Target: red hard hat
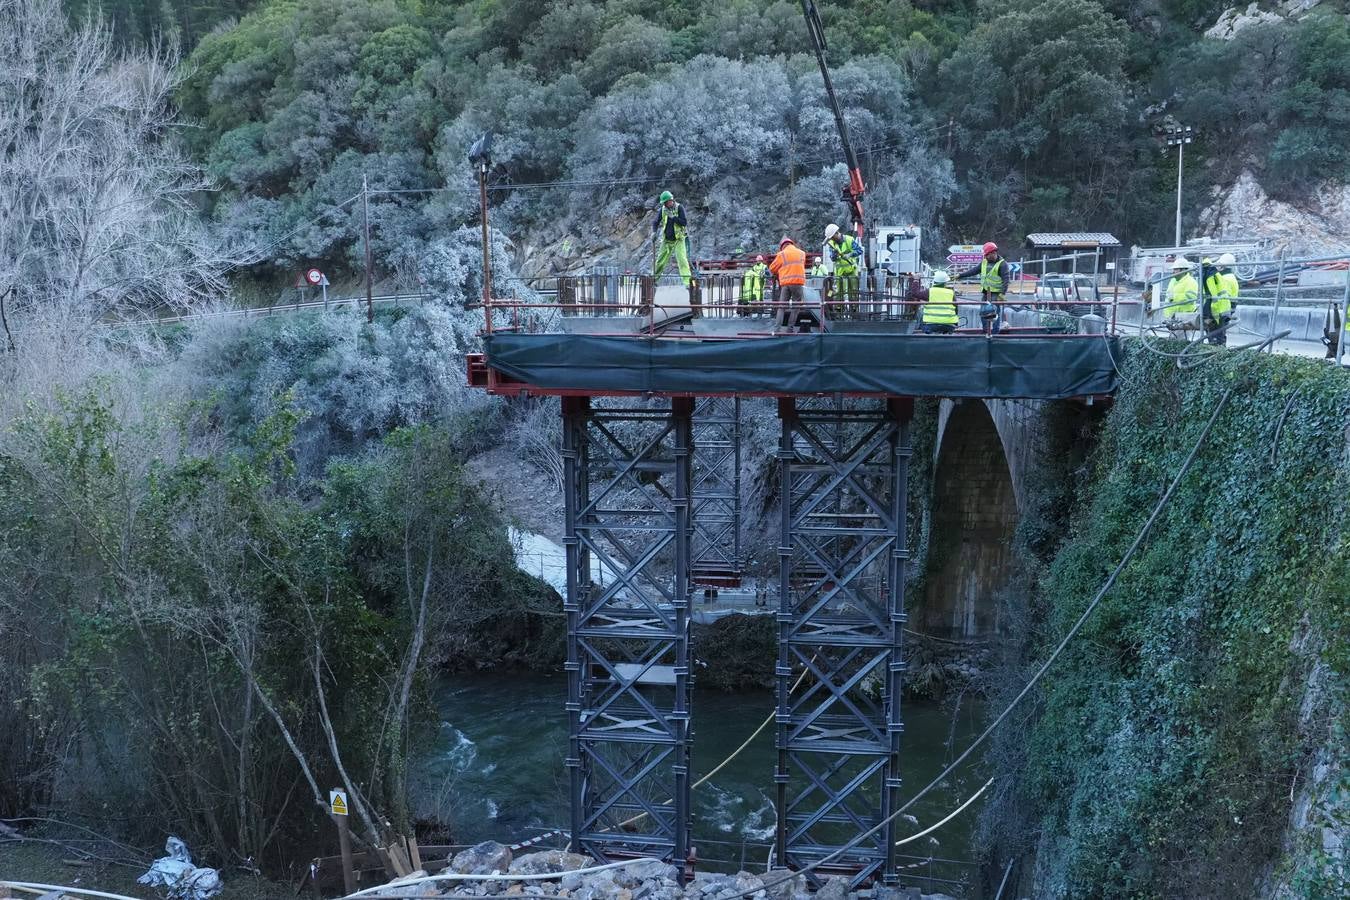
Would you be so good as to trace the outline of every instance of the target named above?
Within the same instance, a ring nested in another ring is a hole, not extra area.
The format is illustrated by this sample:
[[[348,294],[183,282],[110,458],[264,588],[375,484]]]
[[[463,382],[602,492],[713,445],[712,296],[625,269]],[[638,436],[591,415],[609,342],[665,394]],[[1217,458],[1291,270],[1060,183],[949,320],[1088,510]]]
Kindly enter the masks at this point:
[[[795,244],[795,242],[792,238],[784,236],[781,241],[779,245],[780,249],[785,246],[789,244]]]
[[[992,242],[986,242],[983,246],[982,250],[985,255],[998,252],[998,248],[996,244]]]
[[[762,255],[757,255],[755,258],[756,262],[764,262],[766,258]]]

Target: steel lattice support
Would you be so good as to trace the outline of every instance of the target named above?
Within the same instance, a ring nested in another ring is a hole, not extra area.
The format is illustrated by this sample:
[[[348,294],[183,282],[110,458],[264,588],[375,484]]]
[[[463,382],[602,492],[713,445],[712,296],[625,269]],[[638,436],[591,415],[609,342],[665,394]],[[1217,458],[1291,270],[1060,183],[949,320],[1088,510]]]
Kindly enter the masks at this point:
[[[690,819],[690,748],[689,599],[691,511],[692,400],[674,399],[669,409],[593,409],[587,398],[563,398],[567,580],[569,756],[572,850],[606,860],[636,856],[661,857],[682,865],[687,856]]]
[[[705,397],[697,400],[694,410],[694,451],[692,472],[693,523],[691,574],[695,583],[722,586],[739,584],[742,571],[740,481],[740,399],[731,397]]]
[[[883,402],[800,401],[780,400],[781,437],[778,455],[782,514],[779,578],[779,652],[777,670],[777,854],[783,864],[795,869],[821,860],[890,817],[898,802],[905,561],[908,557],[905,533],[911,402],[903,399]],[[835,872],[847,874],[855,885],[878,877],[891,882],[896,872],[893,822],[815,872],[813,878]]]

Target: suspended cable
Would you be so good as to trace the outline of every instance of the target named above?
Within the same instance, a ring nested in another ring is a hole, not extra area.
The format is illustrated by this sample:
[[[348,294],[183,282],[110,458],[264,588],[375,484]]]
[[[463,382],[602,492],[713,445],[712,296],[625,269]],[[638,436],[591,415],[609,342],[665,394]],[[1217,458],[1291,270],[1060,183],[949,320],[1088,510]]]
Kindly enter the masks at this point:
[[[925,836],[938,829],[969,807],[975,800],[979,798],[995,779],[992,777],[969,798],[945,817],[933,825],[915,834],[894,842],[894,846],[901,846]]]
[[[1045,674],[1081,629],[1137,551],[1190,468],[1235,388],[1231,385],[1221,397],[1197,440],[1176,475],[1144,524],[1129,549],[1103,585],[1056,647],[1019,692],[997,717],[951,764],[887,818],[828,855],[776,880],[763,882],[763,889],[770,889],[804,873],[816,870],[853,849],[896,819],[955,771],[1007,718]],[[736,897],[751,897],[756,891],[742,891]]]

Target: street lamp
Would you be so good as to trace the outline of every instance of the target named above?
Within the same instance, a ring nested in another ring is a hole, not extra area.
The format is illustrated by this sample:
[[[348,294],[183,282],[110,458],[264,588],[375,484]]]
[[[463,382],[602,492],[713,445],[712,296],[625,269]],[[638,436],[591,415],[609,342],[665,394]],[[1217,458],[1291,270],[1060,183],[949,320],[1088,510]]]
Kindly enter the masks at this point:
[[[1178,166],[1176,204],[1175,237],[1174,246],[1182,247],[1182,183],[1184,146],[1192,142],[1194,131],[1191,127],[1178,125],[1167,128],[1165,135],[1166,146],[1175,146],[1178,151]]]

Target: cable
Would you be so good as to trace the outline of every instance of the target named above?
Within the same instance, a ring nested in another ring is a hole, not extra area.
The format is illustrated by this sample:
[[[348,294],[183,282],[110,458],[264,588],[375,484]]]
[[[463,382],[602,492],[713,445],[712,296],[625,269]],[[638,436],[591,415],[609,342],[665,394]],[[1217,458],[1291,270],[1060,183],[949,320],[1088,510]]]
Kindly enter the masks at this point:
[[[114,900],[137,900],[123,895],[88,889],[57,885],[4,880],[0,883],[28,891],[35,890],[45,893],[55,891],[70,894],[77,894]]]
[[[652,858],[639,858],[560,872],[521,874],[500,873],[479,875],[454,873],[429,876],[369,888],[344,896],[339,900],[352,900],[359,897],[382,896],[377,893],[384,889],[410,887],[419,884],[441,882],[479,882],[502,881],[520,882],[554,880],[568,874],[576,874],[581,875],[639,864],[652,863],[665,864],[663,860]]]
[[[988,781],[963,803],[941,820],[924,830],[895,842],[894,846],[900,846],[921,838],[941,827],[961,813],[983,794],[986,789],[994,782],[995,778],[991,777]]]
[[[1188,472],[1201,448],[1236,387],[1231,385],[1221,397],[1195,444],[1172,481],[1120,562],[1073,625],[1027,683],[997,717],[961,754],[927,785],[887,818],[828,855],[772,882],[765,881],[761,889],[768,889],[823,866],[851,850],[893,821],[944,780],[968,758],[1012,712],[1044,675],[1080,630],[1141,545],[1183,478]],[[749,898],[755,891],[744,891],[734,896]]]

